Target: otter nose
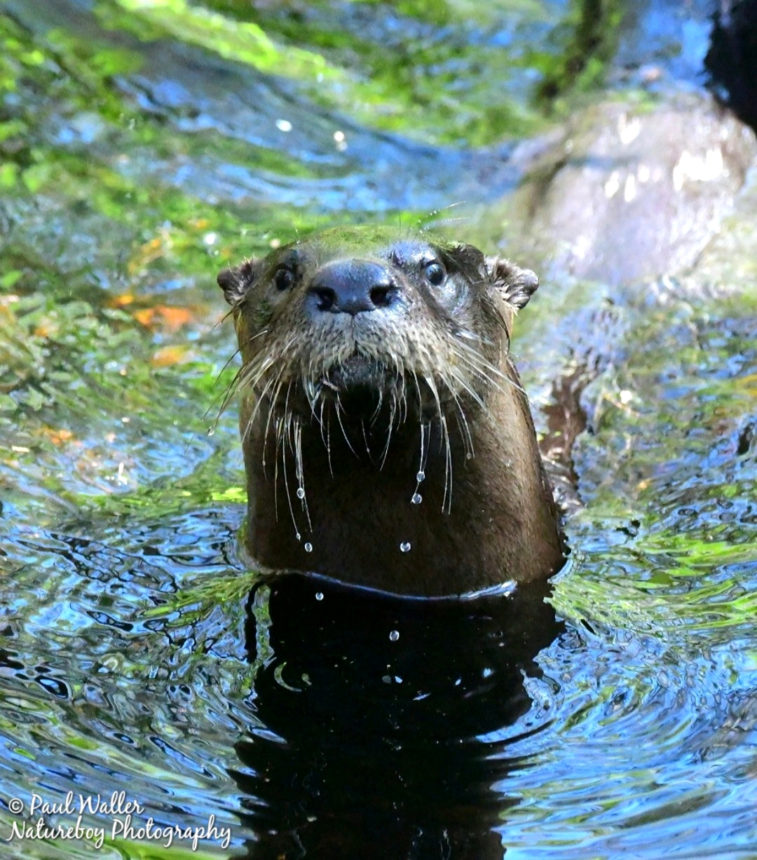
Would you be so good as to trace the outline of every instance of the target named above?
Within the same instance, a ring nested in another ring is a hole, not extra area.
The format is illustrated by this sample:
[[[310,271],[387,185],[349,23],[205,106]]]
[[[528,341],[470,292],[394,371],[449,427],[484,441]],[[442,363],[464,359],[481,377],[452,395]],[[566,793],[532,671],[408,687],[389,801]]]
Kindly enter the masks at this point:
[[[319,312],[346,313],[351,315],[388,307],[396,301],[397,287],[386,267],[377,262],[356,260],[339,260],[327,264],[318,271],[308,290],[308,302],[311,308]]]

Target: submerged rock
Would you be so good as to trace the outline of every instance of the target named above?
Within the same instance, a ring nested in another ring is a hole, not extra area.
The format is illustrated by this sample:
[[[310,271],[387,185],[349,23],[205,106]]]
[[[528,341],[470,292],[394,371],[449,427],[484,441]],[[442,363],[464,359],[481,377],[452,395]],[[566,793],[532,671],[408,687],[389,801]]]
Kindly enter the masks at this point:
[[[519,253],[532,253],[547,272],[567,274],[616,286],[683,272],[691,267],[722,228],[726,218],[736,210],[736,202],[757,155],[755,134],[707,94],[679,92],[662,101],[614,100],[591,106],[574,115],[562,132],[545,141],[541,151],[532,161],[498,224],[505,235],[514,235]]]

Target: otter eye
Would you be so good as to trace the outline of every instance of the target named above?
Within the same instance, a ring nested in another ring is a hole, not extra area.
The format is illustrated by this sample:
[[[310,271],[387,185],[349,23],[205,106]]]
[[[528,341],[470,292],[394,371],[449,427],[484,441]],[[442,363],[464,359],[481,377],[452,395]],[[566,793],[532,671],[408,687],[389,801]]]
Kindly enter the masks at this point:
[[[292,269],[286,266],[281,266],[275,270],[273,278],[276,288],[280,291],[284,291],[289,289],[293,286],[295,279],[295,275]]]
[[[446,271],[442,263],[437,260],[433,260],[425,264],[424,269],[425,276],[428,282],[434,286],[440,286],[446,278]]]

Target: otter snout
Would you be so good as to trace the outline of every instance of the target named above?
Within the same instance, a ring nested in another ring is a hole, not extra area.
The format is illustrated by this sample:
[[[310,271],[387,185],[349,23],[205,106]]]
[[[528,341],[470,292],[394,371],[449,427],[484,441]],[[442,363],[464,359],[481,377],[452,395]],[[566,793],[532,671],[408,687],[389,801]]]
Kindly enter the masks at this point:
[[[378,262],[355,259],[335,260],[325,265],[315,274],[307,291],[306,306],[310,315],[315,316],[325,313],[345,313],[353,316],[360,313],[389,308],[396,303],[399,293],[398,286],[390,269]]]

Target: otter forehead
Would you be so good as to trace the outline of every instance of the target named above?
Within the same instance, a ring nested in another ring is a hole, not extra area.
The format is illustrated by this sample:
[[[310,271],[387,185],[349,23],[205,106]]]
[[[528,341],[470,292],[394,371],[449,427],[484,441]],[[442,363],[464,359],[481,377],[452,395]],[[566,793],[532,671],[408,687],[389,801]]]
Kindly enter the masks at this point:
[[[454,246],[442,241],[413,236],[399,238],[380,231],[369,233],[367,237],[361,233],[328,231],[315,237],[293,242],[270,253],[264,260],[265,267],[269,272],[279,266],[307,265],[313,269],[327,263],[339,260],[356,260],[373,261],[404,269],[435,259],[443,260],[447,265],[468,269],[481,266],[484,260],[483,255],[473,247],[460,245]]]

